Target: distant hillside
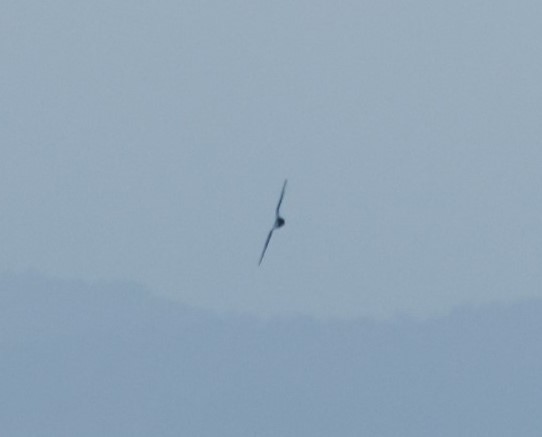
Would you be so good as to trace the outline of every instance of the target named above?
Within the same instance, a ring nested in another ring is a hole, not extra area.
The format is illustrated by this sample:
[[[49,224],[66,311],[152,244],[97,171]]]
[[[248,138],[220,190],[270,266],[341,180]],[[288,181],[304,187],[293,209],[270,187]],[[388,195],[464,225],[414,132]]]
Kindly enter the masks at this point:
[[[14,437],[175,436],[220,437],[411,436],[539,436],[542,430],[542,301],[533,301],[458,310],[446,317],[424,322],[404,320],[391,323],[366,321],[340,322],[321,322],[305,318],[264,321],[248,317],[218,316],[160,299],[131,284],[94,284],[58,281],[36,276],[0,277],[0,435]]]

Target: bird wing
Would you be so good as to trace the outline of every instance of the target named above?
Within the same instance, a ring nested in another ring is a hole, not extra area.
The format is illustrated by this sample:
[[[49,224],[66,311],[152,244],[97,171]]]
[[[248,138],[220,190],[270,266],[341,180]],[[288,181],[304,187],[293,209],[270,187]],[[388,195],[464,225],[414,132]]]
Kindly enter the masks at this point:
[[[264,246],[258,265],[260,265],[262,261],[268,246],[274,229],[273,227],[269,233]]]
[[[284,182],[279,201],[276,208],[276,215],[278,218],[279,214],[279,210],[284,196],[287,183],[287,178]]]

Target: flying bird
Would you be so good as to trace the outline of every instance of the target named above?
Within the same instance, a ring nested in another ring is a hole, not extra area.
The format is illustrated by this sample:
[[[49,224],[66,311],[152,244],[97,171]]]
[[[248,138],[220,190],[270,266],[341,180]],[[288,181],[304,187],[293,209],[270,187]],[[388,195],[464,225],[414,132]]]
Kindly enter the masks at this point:
[[[259,262],[259,266],[263,259],[270,241],[272,235],[274,230],[280,228],[285,225],[285,220],[280,215],[280,207],[283,200],[287,183],[287,178],[284,182],[281,193],[280,198],[276,207],[275,216],[275,220],[274,224],[267,237],[261,256]]]

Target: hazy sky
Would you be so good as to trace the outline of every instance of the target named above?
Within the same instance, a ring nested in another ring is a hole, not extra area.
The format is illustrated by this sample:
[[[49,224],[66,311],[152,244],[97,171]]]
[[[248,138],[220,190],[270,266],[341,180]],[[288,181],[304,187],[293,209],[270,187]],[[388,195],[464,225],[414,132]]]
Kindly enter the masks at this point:
[[[0,206],[0,266],[7,271],[35,270],[65,278],[130,280],[144,284],[157,293],[216,310],[249,311],[258,314],[301,313],[322,316],[387,316],[400,312],[428,315],[461,304],[542,295],[542,141],[542,50],[541,3],[532,1],[266,1],[47,1],[5,1],[0,16]],[[256,266],[285,176],[290,180],[283,207],[287,225],[274,236],[261,269]]]

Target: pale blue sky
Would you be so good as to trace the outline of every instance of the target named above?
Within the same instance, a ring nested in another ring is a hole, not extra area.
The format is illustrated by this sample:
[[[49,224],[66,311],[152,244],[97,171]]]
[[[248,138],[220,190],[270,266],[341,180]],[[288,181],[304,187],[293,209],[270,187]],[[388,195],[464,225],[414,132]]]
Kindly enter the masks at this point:
[[[540,296],[542,249],[542,141],[542,44],[542,5],[538,2],[429,1],[329,2],[169,1],[28,1],[6,2],[0,17],[0,125],[0,266],[7,271],[35,270],[63,278],[133,280],[156,292],[215,310],[247,311],[260,315],[296,313],[324,316],[388,316],[398,313],[429,315],[466,303]],[[256,266],[285,176],[290,180],[283,208],[286,226],[274,236],[261,269]]]

